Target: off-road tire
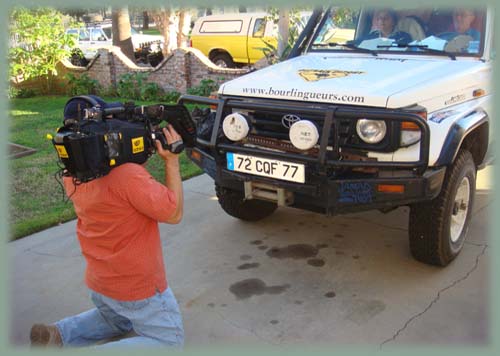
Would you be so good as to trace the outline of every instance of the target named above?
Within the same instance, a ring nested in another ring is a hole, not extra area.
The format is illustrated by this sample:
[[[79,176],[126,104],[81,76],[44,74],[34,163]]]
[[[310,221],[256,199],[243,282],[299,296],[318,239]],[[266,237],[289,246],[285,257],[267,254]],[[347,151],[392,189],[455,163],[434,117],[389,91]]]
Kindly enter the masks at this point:
[[[416,260],[433,265],[446,266],[459,254],[463,246],[468,229],[474,201],[476,180],[476,168],[471,153],[461,149],[452,165],[447,169],[440,194],[436,198],[429,202],[420,203],[410,206],[409,223],[409,243],[411,253]],[[468,180],[468,189],[469,195],[463,228],[453,242],[450,228],[452,221],[452,216],[457,214],[458,205],[455,201],[458,189],[464,180]]]
[[[225,53],[217,53],[211,57],[211,61],[216,65],[222,68],[235,68],[235,64],[233,60],[229,54]]]
[[[243,192],[224,188],[216,184],[215,187],[217,197],[220,205],[226,213],[241,220],[250,221],[258,221],[272,214],[277,209],[277,204],[271,202],[255,199],[245,200]]]

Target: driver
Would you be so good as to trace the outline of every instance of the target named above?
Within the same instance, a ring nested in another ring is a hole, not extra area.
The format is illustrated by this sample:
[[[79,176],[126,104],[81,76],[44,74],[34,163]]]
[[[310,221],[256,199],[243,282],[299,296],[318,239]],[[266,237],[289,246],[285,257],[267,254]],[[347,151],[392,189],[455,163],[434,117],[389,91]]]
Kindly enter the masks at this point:
[[[474,10],[462,8],[458,8],[453,11],[452,17],[453,21],[453,27],[454,31],[450,32],[446,32],[439,35],[439,37],[448,41],[460,35],[466,35],[471,37],[473,41],[480,41],[480,32],[477,30],[471,27],[476,17]]]
[[[411,37],[408,33],[401,31],[394,30],[397,22],[397,15],[392,9],[381,9],[375,10],[373,18],[373,29],[368,35],[363,38],[363,40],[368,40],[381,37],[395,40],[395,42],[400,43],[408,43],[412,41]]]

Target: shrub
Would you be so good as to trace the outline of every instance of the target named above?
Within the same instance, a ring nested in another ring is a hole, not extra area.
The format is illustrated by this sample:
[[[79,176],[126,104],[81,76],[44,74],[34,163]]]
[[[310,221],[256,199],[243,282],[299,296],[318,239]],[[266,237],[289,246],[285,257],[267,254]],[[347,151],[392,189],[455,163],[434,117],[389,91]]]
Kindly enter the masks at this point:
[[[168,103],[173,102],[177,102],[181,95],[182,94],[174,90],[166,93],[163,95],[162,100]]]
[[[47,8],[25,9],[27,8],[18,7],[13,10],[10,15],[10,34],[11,44],[9,50],[9,56],[10,76],[17,78],[20,76],[25,80],[32,78],[42,77],[46,79],[46,84],[45,91],[50,92],[51,88],[51,76],[57,75],[56,65],[61,59],[70,57],[70,52],[69,48],[73,47],[75,43],[75,38],[65,33],[61,13],[53,9]]]
[[[29,98],[33,97],[37,95],[37,93],[34,89],[26,88],[18,88],[11,86],[9,86],[8,91],[8,97],[9,99],[20,98]]]
[[[208,97],[212,92],[218,89],[218,84],[214,81],[210,79],[205,79],[201,80],[200,85],[192,87],[187,90],[187,93],[193,95],[204,96]]]
[[[161,87],[156,83],[152,82],[150,82],[143,84],[140,88],[140,99],[143,100],[147,101],[160,100],[163,95],[163,91]]]
[[[135,73],[128,73],[121,75],[117,85],[117,93],[119,97],[135,100],[140,100],[141,96],[141,88],[147,78],[148,74],[141,72],[137,72]]]
[[[100,86],[97,80],[90,78],[88,74],[84,73],[78,76],[71,73],[69,73],[65,76],[68,80],[69,90],[69,94],[73,95],[96,94],[100,88]]]

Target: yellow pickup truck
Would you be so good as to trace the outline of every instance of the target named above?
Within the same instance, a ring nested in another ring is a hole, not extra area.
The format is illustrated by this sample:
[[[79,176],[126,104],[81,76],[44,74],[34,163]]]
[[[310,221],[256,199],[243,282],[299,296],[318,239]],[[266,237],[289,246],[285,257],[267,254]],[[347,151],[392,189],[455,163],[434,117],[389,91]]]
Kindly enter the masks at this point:
[[[264,56],[262,49],[266,47],[265,41],[277,47],[277,26],[271,21],[266,20],[267,13],[236,13],[232,14],[223,14],[200,17],[194,24],[190,39],[190,46],[198,49],[209,58],[212,62],[221,67],[233,68],[240,66],[253,64]]]

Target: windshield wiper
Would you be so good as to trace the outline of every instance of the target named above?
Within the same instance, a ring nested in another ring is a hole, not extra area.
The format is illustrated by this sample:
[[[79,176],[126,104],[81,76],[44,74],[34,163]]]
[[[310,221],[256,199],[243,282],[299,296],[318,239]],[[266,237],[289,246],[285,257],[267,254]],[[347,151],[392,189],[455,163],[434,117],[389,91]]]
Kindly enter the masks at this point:
[[[313,44],[313,46],[324,47],[332,47],[339,46],[344,47],[355,50],[365,53],[369,53],[375,56],[379,56],[378,55],[376,51],[361,47],[359,47],[354,44],[346,43],[341,43],[331,42],[326,44],[322,43],[317,44]]]
[[[378,45],[377,48],[415,48],[423,50],[430,53],[440,54],[440,55],[444,54],[448,56],[453,60],[457,60],[455,54],[442,50],[435,49],[433,48],[429,48],[428,45],[409,44],[401,43],[394,43],[390,45]]]

